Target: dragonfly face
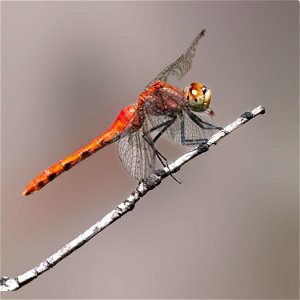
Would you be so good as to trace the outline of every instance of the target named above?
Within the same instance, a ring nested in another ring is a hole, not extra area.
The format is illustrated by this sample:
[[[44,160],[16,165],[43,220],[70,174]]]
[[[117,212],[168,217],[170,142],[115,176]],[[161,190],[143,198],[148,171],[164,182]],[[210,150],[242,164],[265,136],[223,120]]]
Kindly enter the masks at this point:
[[[210,103],[211,99],[211,91],[205,86],[199,83],[194,82],[184,89],[184,93],[185,97],[188,102],[188,105],[191,110],[197,112],[202,112],[209,108]]]

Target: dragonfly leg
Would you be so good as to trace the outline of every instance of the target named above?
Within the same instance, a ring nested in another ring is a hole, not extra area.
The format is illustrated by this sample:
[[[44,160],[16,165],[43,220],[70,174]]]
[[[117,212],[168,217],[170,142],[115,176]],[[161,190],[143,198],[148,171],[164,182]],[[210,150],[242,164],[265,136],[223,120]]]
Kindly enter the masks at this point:
[[[174,123],[177,117],[175,116],[170,119],[162,123],[155,126],[148,131],[143,134],[143,137],[153,150],[155,154],[163,166],[164,167],[168,167],[168,163],[167,158],[163,155],[156,149],[154,144],[163,133]],[[160,128],[162,128],[161,129],[156,136],[152,139],[149,134],[150,133]],[[180,180],[179,182],[171,173],[171,177],[177,182],[181,184]]]
[[[166,167],[170,170],[168,171],[172,171],[169,169],[168,162],[165,156],[164,156],[156,149],[154,149],[155,153],[155,155],[156,155],[163,166],[164,167]],[[170,175],[177,183],[181,184],[182,182],[178,180],[175,176],[172,175],[174,174],[170,174]]]
[[[221,130],[224,128],[220,127],[219,127],[209,123],[202,120],[196,115],[190,111],[187,111],[187,113],[191,120],[198,126],[204,130],[212,130],[214,129]],[[193,145],[201,143],[204,143],[208,141],[209,140],[205,138],[199,139],[186,139],[185,137],[185,133],[184,118],[182,118],[181,123],[181,144],[186,145]]]
[[[144,132],[143,137],[145,140],[150,146],[154,151],[156,155],[164,167],[165,167],[167,163],[167,159],[156,149],[154,144],[163,133],[175,122],[176,118],[176,116],[168,120],[151,128],[149,131]],[[157,129],[161,129],[156,136],[152,139],[149,134]],[[164,159],[165,163],[163,163],[162,159],[163,161]]]
[[[149,143],[149,141],[147,139],[146,135],[158,129],[162,128],[156,136],[152,139],[153,143],[155,143],[160,136],[175,122],[176,118],[176,116],[168,120],[151,128],[151,129],[147,131],[143,134],[143,138]]]
[[[201,143],[203,143],[207,142],[207,139],[186,139],[185,134],[185,130],[184,119],[182,116],[181,120],[180,129],[180,135],[181,141],[180,141],[182,145],[193,145]]]
[[[176,116],[175,116],[170,119],[164,122],[153,127],[149,130],[143,133],[143,137],[149,145],[153,148],[154,144],[163,133],[175,122],[176,118]],[[162,128],[161,129],[156,136],[153,139],[148,135],[152,132],[160,128]]]
[[[221,130],[224,128],[220,127],[219,127],[204,121],[198,117],[198,116],[191,112],[192,111],[187,110],[187,113],[191,120],[197,125],[201,128],[205,130],[210,130],[214,129]]]

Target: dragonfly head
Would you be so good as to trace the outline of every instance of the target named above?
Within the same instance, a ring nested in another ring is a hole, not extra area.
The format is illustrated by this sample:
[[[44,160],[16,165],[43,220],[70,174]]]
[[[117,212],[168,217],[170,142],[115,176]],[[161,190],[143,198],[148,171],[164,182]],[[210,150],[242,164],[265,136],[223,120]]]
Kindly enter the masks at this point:
[[[188,86],[184,89],[184,93],[185,97],[188,102],[188,104],[189,108],[193,111],[200,112],[202,112],[209,108],[210,103],[211,99],[211,91],[205,86],[199,83],[192,82],[189,86]]]

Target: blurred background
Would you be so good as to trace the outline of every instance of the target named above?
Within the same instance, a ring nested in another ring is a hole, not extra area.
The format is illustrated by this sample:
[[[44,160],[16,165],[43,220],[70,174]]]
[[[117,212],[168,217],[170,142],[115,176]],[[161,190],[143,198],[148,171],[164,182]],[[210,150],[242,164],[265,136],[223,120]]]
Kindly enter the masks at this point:
[[[299,236],[298,150],[299,143],[298,2],[284,2],[2,2],[2,97],[1,120],[2,129],[1,184],[1,275],[17,276],[32,268],[93,224],[126,198],[138,183],[125,172],[117,155],[116,144],[105,148],[30,197],[22,198],[21,193],[30,180],[46,168],[90,141],[109,127],[123,107],[135,102],[140,92],[165,66],[177,59],[204,27],[208,33],[199,43],[192,70],[179,82],[171,82],[182,88],[194,80],[205,83],[213,92],[212,107],[216,114],[215,122],[224,127],[247,110],[263,104],[267,114],[256,118],[223,140],[218,145],[185,166],[175,175],[182,185],[169,178],[140,201],[134,210],[42,276],[16,292],[2,295],[5,299],[110,298],[242,298],[285,299],[298,298]],[[162,141],[159,149],[171,160],[186,152],[188,148]]]

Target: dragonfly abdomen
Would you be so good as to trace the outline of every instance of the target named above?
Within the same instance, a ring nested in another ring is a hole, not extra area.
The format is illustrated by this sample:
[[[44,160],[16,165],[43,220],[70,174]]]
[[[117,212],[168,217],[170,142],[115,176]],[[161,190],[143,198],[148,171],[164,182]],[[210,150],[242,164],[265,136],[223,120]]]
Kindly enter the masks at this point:
[[[104,147],[100,139],[95,139],[95,140],[83,148],[78,150],[64,159],[59,161],[54,165],[45,170],[38,176],[30,182],[22,194],[23,196],[28,195],[42,188],[48,183],[64,172],[70,169],[84,159],[88,157],[97,151]]]
[[[68,156],[64,159],[59,161],[54,165],[43,171],[40,175],[35,178],[29,183],[25,189],[22,194],[23,196],[28,195],[40,189],[53,180],[65,171],[70,169],[81,161],[90,156],[107,145],[112,143],[118,140],[122,135],[127,128],[129,134],[130,132],[138,129],[138,124],[133,122],[133,126],[128,126],[132,120],[135,120],[134,117],[136,114],[137,105],[130,105],[121,111],[117,118],[111,127],[104,133],[96,138],[91,142],[82,148],[76,151],[72,154]]]

